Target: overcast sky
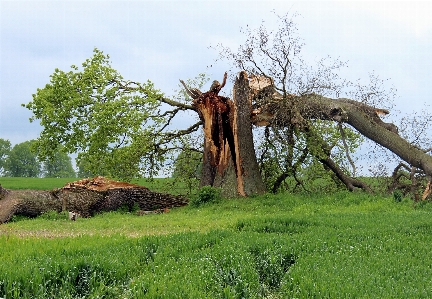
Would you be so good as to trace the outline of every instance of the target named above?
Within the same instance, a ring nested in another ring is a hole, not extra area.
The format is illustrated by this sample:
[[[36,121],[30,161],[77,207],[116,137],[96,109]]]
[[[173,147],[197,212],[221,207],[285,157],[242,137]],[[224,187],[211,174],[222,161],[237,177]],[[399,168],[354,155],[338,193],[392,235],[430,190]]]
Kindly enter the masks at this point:
[[[397,88],[396,108],[400,110],[419,111],[426,109],[425,103],[432,102],[432,2],[304,2],[276,1],[53,1],[0,1],[0,138],[8,139],[14,144],[36,138],[42,129],[37,123],[29,123],[30,112],[20,105],[30,101],[37,88],[43,88],[56,67],[67,72],[72,64],[80,65],[85,59],[91,57],[94,46],[110,55],[113,67],[121,73],[124,78],[136,81],[152,80],[157,88],[170,95],[178,86],[178,80],[195,77],[198,73],[206,72],[214,79],[221,79],[227,66],[213,63],[218,54],[208,47],[220,43],[236,49],[243,39],[240,28],[245,26],[258,27],[263,19],[271,27],[275,20],[273,10],[280,14],[295,12],[301,14],[296,19],[300,34],[305,43],[305,57],[313,62],[328,55],[348,62],[349,67],[346,73],[349,79],[367,78],[371,71],[383,79],[390,79],[388,84]]]

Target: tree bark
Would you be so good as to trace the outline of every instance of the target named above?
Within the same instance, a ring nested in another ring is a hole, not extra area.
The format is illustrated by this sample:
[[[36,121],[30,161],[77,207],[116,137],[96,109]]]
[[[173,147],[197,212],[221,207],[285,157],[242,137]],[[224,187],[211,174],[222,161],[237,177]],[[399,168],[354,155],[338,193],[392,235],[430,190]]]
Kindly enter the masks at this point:
[[[265,187],[260,173],[255,151],[252,131],[251,114],[252,109],[249,82],[247,74],[243,70],[236,79],[234,86],[234,139],[236,158],[236,165],[237,183],[240,196],[241,195],[249,195],[257,193],[260,194],[265,192]]]
[[[194,100],[192,105],[198,113],[203,124],[204,136],[204,148],[202,173],[200,185],[218,187],[222,188],[222,195],[226,197],[247,196],[254,194],[260,194],[265,192],[265,187],[261,177],[256,159],[252,132],[250,91],[248,78],[246,72],[241,72],[237,78],[234,87],[234,100],[217,95],[219,91],[225,84],[227,75],[225,74],[223,84],[214,81],[209,91],[204,93],[195,90],[191,90],[181,81],[189,94]]]

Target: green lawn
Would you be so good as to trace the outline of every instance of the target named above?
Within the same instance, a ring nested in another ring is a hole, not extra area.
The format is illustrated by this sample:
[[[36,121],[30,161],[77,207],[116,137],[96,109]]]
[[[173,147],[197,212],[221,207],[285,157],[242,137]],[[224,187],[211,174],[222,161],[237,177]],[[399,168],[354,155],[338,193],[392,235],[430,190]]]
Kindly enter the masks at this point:
[[[335,194],[293,195],[287,194],[265,195],[248,199],[225,200],[196,208],[188,207],[175,209],[166,214],[141,216],[118,212],[105,213],[91,218],[70,222],[62,215],[50,214],[37,218],[0,225],[0,297],[13,298],[430,298],[432,293],[432,256],[430,252],[432,241],[432,204],[415,205],[406,199],[398,203],[391,197],[372,196],[361,193],[340,192]]]

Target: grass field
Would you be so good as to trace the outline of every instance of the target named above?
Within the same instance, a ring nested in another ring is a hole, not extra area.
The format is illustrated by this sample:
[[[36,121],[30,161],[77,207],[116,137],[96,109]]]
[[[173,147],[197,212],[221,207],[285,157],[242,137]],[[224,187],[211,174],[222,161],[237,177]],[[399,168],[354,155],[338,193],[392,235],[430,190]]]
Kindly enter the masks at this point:
[[[0,177],[0,185],[4,188],[14,190],[24,189],[41,190],[51,190],[55,188],[62,188],[65,184],[79,180],[81,178],[34,178],[12,177]],[[132,183],[144,186],[154,191],[161,192],[182,193],[184,194],[188,192],[185,187],[176,183],[174,179],[168,178],[156,178],[152,179],[141,179],[130,182]]]
[[[223,200],[213,204],[175,209],[166,214],[139,216],[130,213],[112,212],[73,222],[68,221],[64,214],[49,213],[36,218],[0,225],[0,297],[13,298],[430,298],[432,294],[432,256],[430,252],[432,241],[432,204],[415,205],[406,199],[396,203],[392,197],[373,196],[362,193],[339,192],[334,194],[265,195],[247,199]]]

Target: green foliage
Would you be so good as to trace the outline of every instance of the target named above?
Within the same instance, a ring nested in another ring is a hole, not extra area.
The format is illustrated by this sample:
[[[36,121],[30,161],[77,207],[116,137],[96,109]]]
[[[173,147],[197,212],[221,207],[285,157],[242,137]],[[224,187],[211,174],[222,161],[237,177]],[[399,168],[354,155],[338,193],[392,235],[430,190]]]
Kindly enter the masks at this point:
[[[139,209],[140,211],[139,204],[135,202],[133,206],[127,205],[128,204],[123,205],[117,209],[117,212],[122,213],[124,214],[137,212]]]
[[[193,150],[183,149],[177,157],[174,163],[174,170],[172,176],[177,182],[181,182],[186,185],[188,190],[188,194],[192,194],[193,190],[198,189],[199,179],[201,174],[202,162],[202,153]]]
[[[393,194],[393,198],[395,202],[401,202],[403,198],[403,193],[399,190],[398,189],[394,191]]]
[[[289,217],[279,217],[271,218],[267,217],[263,218],[255,218],[250,219],[243,219],[237,222],[235,226],[239,231],[251,231],[261,233],[277,233],[292,234],[299,233],[305,230],[308,226],[313,225],[308,221],[301,219],[293,219]]]
[[[36,141],[31,140],[21,143],[17,144],[11,149],[7,158],[6,157],[5,165],[6,175],[13,177],[38,177],[41,173],[41,164],[38,159],[33,147],[34,147]]]
[[[61,220],[68,220],[69,218],[68,212],[65,211],[65,212],[58,213],[57,211],[49,211],[44,213],[40,216],[39,217],[43,219],[52,221]]]
[[[75,172],[72,165],[71,158],[67,154],[63,152],[59,148],[59,151],[55,153],[53,157],[43,163],[43,169],[44,177],[51,178],[70,178],[75,177]]]
[[[68,220],[69,222],[69,216],[67,211],[61,212],[60,213],[56,211],[49,211],[44,213],[37,217],[40,219],[52,221],[64,221]],[[30,218],[25,216],[19,215],[13,215],[11,220],[9,221],[11,222],[15,222],[32,219]]]
[[[17,145],[12,149],[9,141],[0,138],[0,175],[4,174],[15,177],[36,177],[42,174],[45,177],[57,177],[68,178],[75,177],[75,172],[73,169],[71,159],[67,154],[61,151],[61,148],[48,160],[41,162],[38,158],[34,151],[36,141],[32,140]]]
[[[89,162],[84,160],[80,160],[77,164],[78,169],[77,176],[77,177],[86,178],[95,177],[96,175],[92,173],[89,169],[91,169],[91,165],[89,165]],[[99,173],[99,175],[104,175],[103,173]]]
[[[17,222],[23,220],[28,220],[29,218],[25,216],[19,215],[13,215],[10,220],[9,222],[11,223],[13,222]]]
[[[312,137],[291,128],[283,129],[279,128],[270,130],[268,129],[264,132],[258,148],[259,164],[261,174],[268,191],[276,192],[305,190],[313,192],[317,192],[323,188],[328,192],[346,188],[332,172],[325,168],[319,160],[328,156],[343,169],[346,174],[353,175],[355,171],[347,158],[346,149],[342,140],[341,130],[338,124],[327,121],[315,120],[309,124],[314,131],[308,132]],[[346,144],[350,155],[358,148],[363,140],[360,134],[348,128],[343,128],[345,144]],[[323,139],[330,148],[323,148]]]
[[[196,207],[206,203],[214,203],[218,202],[221,198],[221,189],[210,186],[204,186],[199,189],[199,190],[196,196],[191,199],[190,204],[191,206]]]
[[[33,100],[25,106],[33,113],[32,121],[39,120],[43,130],[36,143],[39,156],[44,159],[53,159],[63,145],[66,153],[78,152],[78,164],[83,161],[82,165],[89,171],[96,175],[106,175],[129,179],[136,176],[142,171],[157,171],[157,166],[164,161],[163,152],[154,152],[154,144],[159,142],[159,127],[163,118],[153,113],[160,107],[162,94],[156,89],[150,81],[142,84],[124,80],[122,76],[110,66],[109,55],[104,55],[102,51],[95,49],[93,57],[86,60],[82,65],[82,70],[73,65],[68,73],[57,69],[51,76],[50,83],[33,95]]]
[[[7,140],[0,138],[0,176],[4,174],[5,171],[6,159],[8,156],[10,152],[11,148],[11,144],[9,140]]]

